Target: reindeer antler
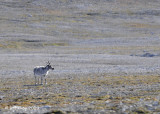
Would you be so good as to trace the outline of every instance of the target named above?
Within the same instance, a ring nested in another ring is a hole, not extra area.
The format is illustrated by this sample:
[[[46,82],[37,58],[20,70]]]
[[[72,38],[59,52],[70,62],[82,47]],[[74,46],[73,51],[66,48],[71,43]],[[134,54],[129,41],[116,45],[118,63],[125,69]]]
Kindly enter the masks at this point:
[[[48,60],[47,64],[50,65],[50,62]]]

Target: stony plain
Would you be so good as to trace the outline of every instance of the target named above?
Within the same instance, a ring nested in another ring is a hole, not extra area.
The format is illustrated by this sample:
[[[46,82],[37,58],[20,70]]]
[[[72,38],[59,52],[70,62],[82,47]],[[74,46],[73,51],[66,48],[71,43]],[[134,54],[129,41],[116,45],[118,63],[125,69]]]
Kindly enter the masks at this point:
[[[114,114],[121,113],[125,114],[140,113],[149,113],[160,114],[160,26],[160,0],[1,0],[0,3],[0,113],[8,114],[13,113],[78,113],[103,114],[107,113]],[[34,84],[33,67],[46,65],[46,61],[50,61],[55,70],[50,72],[47,78],[48,84],[35,86]]]

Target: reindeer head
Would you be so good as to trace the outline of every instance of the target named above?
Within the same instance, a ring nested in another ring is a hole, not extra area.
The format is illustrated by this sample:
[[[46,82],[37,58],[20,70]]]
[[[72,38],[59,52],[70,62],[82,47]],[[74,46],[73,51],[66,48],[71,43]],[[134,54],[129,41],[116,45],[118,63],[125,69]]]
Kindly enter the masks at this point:
[[[47,67],[49,69],[53,70],[55,69],[51,66],[49,61],[48,60],[46,68]]]

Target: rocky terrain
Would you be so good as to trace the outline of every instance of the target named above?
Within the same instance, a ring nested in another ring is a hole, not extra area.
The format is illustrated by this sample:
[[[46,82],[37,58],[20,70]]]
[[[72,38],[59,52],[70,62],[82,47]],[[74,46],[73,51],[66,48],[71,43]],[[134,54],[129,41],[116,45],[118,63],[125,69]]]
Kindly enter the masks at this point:
[[[151,113],[160,114],[160,40],[159,35],[160,23],[159,19],[160,15],[160,11],[159,7],[160,1],[156,0],[108,0],[35,0],[5,0],[0,2],[0,113],[10,114],[11,113],[103,113],[127,113]],[[46,65],[46,61],[50,61],[55,70],[49,72],[47,78],[48,84],[35,86],[34,84],[33,67]]]

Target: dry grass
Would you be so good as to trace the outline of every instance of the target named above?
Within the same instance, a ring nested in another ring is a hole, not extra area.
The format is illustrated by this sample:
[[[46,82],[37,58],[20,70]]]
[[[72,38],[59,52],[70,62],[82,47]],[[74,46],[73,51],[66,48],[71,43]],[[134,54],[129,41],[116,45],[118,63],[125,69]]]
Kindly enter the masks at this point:
[[[21,42],[11,41],[2,41],[0,44],[0,48],[2,48],[7,49],[5,48],[14,49],[20,49],[22,47],[22,43]]]
[[[131,22],[127,23],[124,23],[125,26],[136,28],[150,28],[151,30],[151,28],[155,29],[159,29],[160,27],[160,25],[151,24],[145,23]]]
[[[104,78],[100,80],[98,77],[86,79],[88,80],[87,83],[87,84],[92,85],[113,85],[111,86],[118,85],[116,86],[123,85],[127,85],[125,86],[130,85],[130,86],[132,85],[145,84],[149,84],[149,85],[160,82],[160,76],[115,76],[111,77],[102,77]]]
[[[0,48],[3,49],[14,50],[18,51],[19,50],[24,51],[28,50],[29,51],[31,49],[38,49],[50,46],[55,46],[53,47],[58,46],[67,46],[70,45],[66,42],[52,42],[54,43],[50,42],[43,42],[39,41],[41,42],[37,41],[38,42],[34,41],[33,42],[31,41],[26,42],[25,40],[23,41],[24,40],[16,41],[12,41],[8,40],[10,41],[2,41],[0,44]]]
[[[127,105],[133,105],[140,101],[141,98],[145,101],[151,100],[153,101],[157,101],[157,100],[154,96],[159,94],[160,92],[160,87],[152,88],[152,85],[159,84],[160,82],[160,77],[158,76],[109,76],[102,74],[104,75],[89,75],[86,77],[73,77],[70,79],[64,78],[56,80],[54,79],[49,79],[48,81],[48,85],[44,85],[34,86],[34,82],[33,81],[32,83],[30,78],[19,78],[18,81],[12,78],[1,81],[1,86],[0,91],[4,93],[5,98],[1,98],[0,107],[2,108],[16,106],[21,106],[25,107],[32,106],[39,106],[48,105],[56,107],[64,107],[72,105],[70,104],[82,105],[94,102],[94,106],[90,106],[95,110],[99,110],[104,109],[118,111],[119,109],[119,103],[121,102],[126,104]],[[101,92],[103,93],[103,88],[107,88],[111,91],[107,94],[100,94]],[[139,110],[137,106],[138,111],[144,111],[142,112],[148,111],[143,107]],[[80,94],[81,92],[82,91],[89,91],[84,94],[85,93]],[[77,96],[75,91],[79,91],[79,93]],[[106,102],[110,102],[109,103],[106,108]],[[146,86],[148,89],[150,90],[146,90]],[[89,88],[95,88],[90,90]],[[114,92],[118,93],[114,95]],[[127,94],[125,95],[121,94],[123,93]],[[88,90],[85,89],[87,86]]]

